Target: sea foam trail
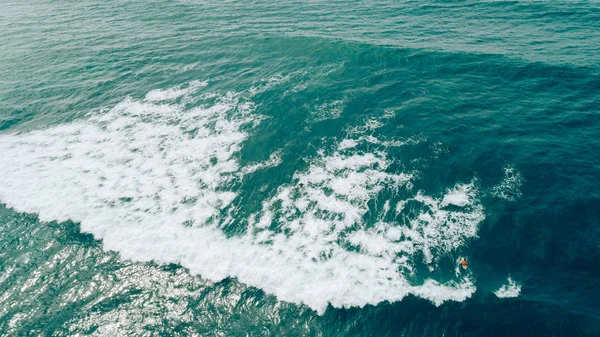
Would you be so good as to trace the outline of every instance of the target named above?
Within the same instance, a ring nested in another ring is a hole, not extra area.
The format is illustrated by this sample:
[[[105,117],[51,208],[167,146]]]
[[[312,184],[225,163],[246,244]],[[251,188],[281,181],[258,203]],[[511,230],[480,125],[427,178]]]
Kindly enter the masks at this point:
[[[507,280],[507,284],[506,284],[502,286],[496,291],[494,293],[497,297],[502,298],[511,298],[518,297],[520,293],[521,289],[521,285],[518,284],[509,276]]]
[[[511,165],[508,165],[503,168],[504,174],[504,178],[499,184],[492,187],[492,194],[496,197],[504,199],[510,201],[514,201],[522,196],[521,188],[523,184],[523,178],[519,172],[517,171],[515,167]]]
[[[163,90],[157,89],[151,91],[146,94],[145,100],[151,102],[157,102],[161,101],[172,100],[191,93],[195,91],[200,88],[208,85],[208,81],[192,81],[184,89],[180,86]]]
[[[294,182],[279,187],[275,195],[263,201],[262,210],[250,216],[246,234],[227,238],[220,226],[237,220],[234,201],[238,196],[235,182],[257,170],[278,165],[281,161],[279,152],[273,153],[267,162],[241,167],[237,159],[243,144],[262,117],[253,112],[253,106],[235,94],[209,95],[210,99],[194,109],[175,103],[201,86],[155,92],[144,100],[127,99],[109,110],[72,123],[24,133],[0,136],[1,161],[0,200],[18,211],[37,213],[42,221],[63,221],[70,219],[81,223],[81,230],[103,240],[104,248],[118,252],[125,259],[181,264],[194,273],[215,281],[236,276],[243,283],[261,288],[282,300],[305,304],[322,313],[329,304],[339,308],[399,300],[410,294],[425,298],[438,305],[447,300],[464,300],[476,290],[469,277],[442,283],[429,278],[420,284],[412,284],[407,280],[419,255],[435,265],[435,257],[457,248],[476,235],[478,223],[484,218],[475,184],[458,184],[439,197],[432,197],[418,191],[408,200],[387,200],[376,224],[366,224],[363,219],[369,208],[368,204],[383,191],[410,190],[412,174],[387,172],[390,162],[384,151],[362,152],[355,146],[362,142],[374,143],[373,136],[342,142],[332,149],[324,149],[311,159],[308,167],[295,173]],[[297,182],[303,182],[306,187],[298,189]]]

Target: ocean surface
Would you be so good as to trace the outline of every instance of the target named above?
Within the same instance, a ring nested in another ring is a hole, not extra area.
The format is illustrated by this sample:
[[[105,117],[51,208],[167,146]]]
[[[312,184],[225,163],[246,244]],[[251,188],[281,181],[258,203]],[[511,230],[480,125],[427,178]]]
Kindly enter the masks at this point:
[[[600,1],[128,1],[0,0],[0,336],[600,336]],[[460,268],[461,258],[468,258],[468,269]]]

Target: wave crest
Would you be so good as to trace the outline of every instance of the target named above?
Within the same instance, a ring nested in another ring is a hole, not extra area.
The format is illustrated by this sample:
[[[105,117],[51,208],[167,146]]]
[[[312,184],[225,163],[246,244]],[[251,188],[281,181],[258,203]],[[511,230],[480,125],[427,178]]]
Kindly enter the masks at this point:
[[[330,304],[339,308],[399,300],[410,294],[426,298],[438,305],[447,300],[464,300],[476,290],[469,276],[442,283],[432,279],[408,281],[420,259],[431,265],[442,255],[459,248],[468,239],[476,236],[477,226],[483,219],[483,209],[478,200],[476,183],[457,184],[440,197],[430,197],[420,191],[412,192],[413,174],[389,172],[391,161],[384,150],[386,146],[403,146],[405,142],[379,141],[376,137],[360,134],[361,130],[373,131],[381,122],[369,120],[366,127],[347,132],[350,139],[320,151],[307,168],[296,172],[292,183],[279,186],[276,194],[262,201],[262,209],[246,219],[239,219],[234,201],[238,196],[239,181],[248,173],[282,164],[281,153],[275,151],[267,162],[241,167],[238,158],[244,142],[262,118],[253,111],[253,104],[232,93],[189,97],[205,84],[199,82],[184,88],[151,91],[144,100],[126,99],[111,109],[72,123],[26,133],[0,136],[0,150],[5,158],[0,164],[0,200],[19,211],[37,213],[42,221],[63,221],[70,219],[81,223],[81,229],[103,240],[104,248],[116,251],[125,259],[181,264],[194,273],[215,281],[231,277],[276,295],[279,299],[306,304],[320,313]],[[245,234],[229,237],[222,230],[223,224],[248,222]],[[360,151],[362,142],[378,146],[380,150]],[[375,210],[369,205],[381,198],[385,204]],[[364,219],[374,211],[375,223]],[[196,107],[187,108],[191,101],[199,103]],[[399,194],[412,196],[402,199]]]

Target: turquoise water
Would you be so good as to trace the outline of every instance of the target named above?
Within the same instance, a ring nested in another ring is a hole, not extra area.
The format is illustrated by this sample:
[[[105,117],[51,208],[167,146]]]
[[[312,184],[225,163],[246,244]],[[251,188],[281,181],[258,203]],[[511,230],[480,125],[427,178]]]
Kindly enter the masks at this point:
[[[600,5],[595,2],[394,2],[388,1],[226,2],[181,1],[125,2],[5,1],[0,12],[0,287],[0,336],[600,336],[599,298],[600,130]],[[462,257],[470,260],[467,270],[457,267]]]

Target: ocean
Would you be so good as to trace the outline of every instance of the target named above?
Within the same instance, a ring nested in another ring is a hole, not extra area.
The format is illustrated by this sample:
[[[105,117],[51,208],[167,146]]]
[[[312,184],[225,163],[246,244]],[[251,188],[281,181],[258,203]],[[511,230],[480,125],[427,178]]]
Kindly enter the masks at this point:
[[[600,336],[600,3],[595,1],[214,1],[192,0],[122,1],[2,0],[0,16],[0,336]]]

